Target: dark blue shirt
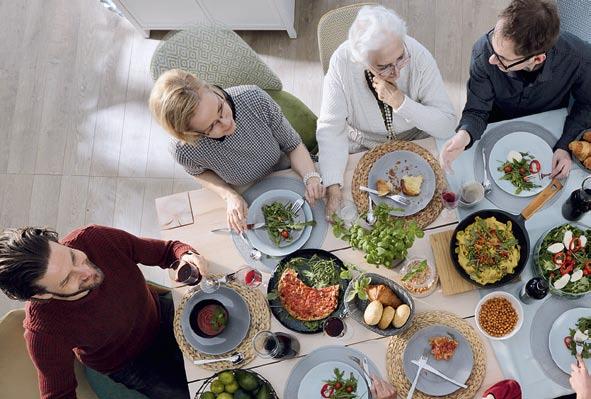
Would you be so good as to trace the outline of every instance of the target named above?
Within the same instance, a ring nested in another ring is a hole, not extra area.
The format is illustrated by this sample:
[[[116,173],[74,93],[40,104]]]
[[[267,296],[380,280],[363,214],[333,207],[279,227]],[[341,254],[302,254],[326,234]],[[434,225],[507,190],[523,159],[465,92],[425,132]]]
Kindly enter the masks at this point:
[[[532,72],[504,72],[488,62],[492,52],[484,35],[473,46],[470,70],[470,76],[467,86],[467,101],[458,128],[467,130],[471,134],[472,141],[480,139],[488,123],[525,116],[568,106],[571,95],[574,101],[565,121],[562,136],[554,147],[568,150],[568,145],[583,130],[591,127],[591,45],[571,34],[562,32],[555,46],[547,52],[547,57],[540,69]]]

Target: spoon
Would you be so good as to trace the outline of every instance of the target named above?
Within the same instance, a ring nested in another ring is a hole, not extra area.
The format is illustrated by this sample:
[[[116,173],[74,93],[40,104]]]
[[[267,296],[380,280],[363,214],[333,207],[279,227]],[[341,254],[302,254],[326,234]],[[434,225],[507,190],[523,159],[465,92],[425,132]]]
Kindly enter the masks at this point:
[[[234,365],[241,363],[244,359],[244,354],[240,352],[239,352],[232,354],[230,357],[214,359],[205,359],[192,361],[194,365],[201,365],[219,362],[224,361],[228,361],[232,363]]]
[[[243,232],[239,234],[241,235],[240,236],[244,241],[250,248],[249,257],[254,260],[257,261],[261,259],[262,257],[262,252],[255,248],[250,242],[246,236],[244,232]]]
[[[485,195],[489,193],[492,189],[492,185],[489,179],[488,180],[487,169],[487,164],[486,155],[484,149],[482,150],[483,166],[483,176],[482,187],[483,185]]]
[[[368,225],[373,226],[376,221],[375,214],[374,216],[373,210],[373,206],[371,196],[368,195],[368,202],[369,200],[368,211],[366,217],[366,221]]]

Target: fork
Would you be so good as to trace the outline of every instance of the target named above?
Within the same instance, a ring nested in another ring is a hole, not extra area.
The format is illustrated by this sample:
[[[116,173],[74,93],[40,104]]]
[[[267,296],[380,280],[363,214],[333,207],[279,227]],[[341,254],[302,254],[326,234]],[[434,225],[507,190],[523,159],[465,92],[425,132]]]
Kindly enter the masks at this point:
[[[369,389],[373,388],[372,387],[372,382],[370,374],[369,376],[369,371],[367,367],[366,366],[366,362],[362,361],[362,360],[355,356],[349,355],[348,357],[358,365],[363,372],[364,379],[365,379]]]
[[[291,211],[293,214],[297,214],[298,210],[299,211],[303,205],[305,201],[304,198],[300,198],[297,200],[292,204]]]
[[[428,350],[426,349],[421,356],[418,361],[418,369],[410,389],[407,395],[406,399],[412,399],[412,397],[416,388],[420,374],[427,362],[427,356]]]
[[[386,195],[382,197],[387,198],[404,206],[408,206],[411,202],[406,198],[400,195],[396,194],[391,194],[393,195]],[[359,188],[360,190],[380,196],[379,192],[378,191],[364,186],[360,186]]]
[[[487,163],[485,151],[486,150],[482,149],[483,167],[483,179],[482,183],[481,183],[484,189],[485,194],[489,193],[492,189],[492,185],[489,179],[488,180],[487,167]]]
[[[262,252],[253,246],[250,241],[246,236],[244,232],[241,232],[239,235],[243,240],[250,248],[249,257],[254,260],[256,261],[260,260],[262,256]]]

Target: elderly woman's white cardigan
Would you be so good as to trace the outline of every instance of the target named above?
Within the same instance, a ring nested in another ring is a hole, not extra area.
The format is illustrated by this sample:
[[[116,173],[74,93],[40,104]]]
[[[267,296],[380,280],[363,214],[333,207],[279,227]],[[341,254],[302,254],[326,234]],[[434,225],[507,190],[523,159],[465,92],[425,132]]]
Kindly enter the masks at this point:
[[[319,163],[324,185],[342,184],[349,151],[348,125],[363,132],[386,135],[386,130],[381,112],[375,98],[367,84],[364,72],[366,65],[352,61],[348,40],[346,41],[332,55],[328,71],[324,79],[322,100],[320,114],[317,125],[317,139],[319,146]],[[403,132],[415,127],[437,138],[447,138],[453,134],[457,121],[435,60],[427,49],[413,38],[406,36],[405,42],[411,57],[409,65],[402,69],[399,78],[396,82],[398,86],[406,95],[403,103],[398,110],[393,110],[393,127],[396,132]]]

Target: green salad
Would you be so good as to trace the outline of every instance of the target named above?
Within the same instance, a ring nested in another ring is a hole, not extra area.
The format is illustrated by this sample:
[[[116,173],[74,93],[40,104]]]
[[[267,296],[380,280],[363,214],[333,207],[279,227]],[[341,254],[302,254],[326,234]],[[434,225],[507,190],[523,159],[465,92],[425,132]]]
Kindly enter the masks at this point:
[[[265,221],[265,227],[267,230],[269,237],[276,247],[282,243],[282,241],[291,242],[293,230],[302,230],[307,226],[313,226],[317,223],[314,220],[301,222],[296,222],[296,215],[291,209],[293,204],[290,202],[284,203],[278,201],[262,206],[262,210]]]
[[[333,370],[334,374],[334,378],[324,381],[324,385],[320,388],[320,397],[327,399],[355,399],[359,397],[356,393],[358,382],[351,371],[348,378],[345,377],[345,372],[337,368]]]
[[[533,183],[526,177],[536,174],[540,172],[540,165],[539,161],[535,160],[533,156],[526,152],[520,152],[521,158],[520,160],[513,158],[512,161],[498,161],[502,164],[496,169],[504,174],[500,179],[510,181],[516,189],[514,194],[519,194],[523,191],[530,191],[541,186]]]
[[[566,294],[581,295],[591,291],[591,246],[587,237],[591,237],[591,230],[585,230],[570,224],[565,224],[551,229],[543,239],[538,254],[537,265],[542,275],[549,283],[552,288]]]

